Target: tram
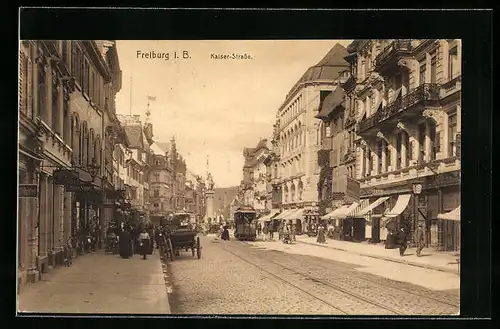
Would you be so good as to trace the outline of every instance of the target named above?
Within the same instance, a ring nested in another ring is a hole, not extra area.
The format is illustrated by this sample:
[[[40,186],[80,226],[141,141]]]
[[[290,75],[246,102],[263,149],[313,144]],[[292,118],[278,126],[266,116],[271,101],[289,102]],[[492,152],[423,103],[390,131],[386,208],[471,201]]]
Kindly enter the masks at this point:
[[[248,206],[238,208],[234,213],[235,238],[241,241],[246,240],[250,240],[254,241],[257,235],[256,230],[256,221],[257,213],[253,207]]]

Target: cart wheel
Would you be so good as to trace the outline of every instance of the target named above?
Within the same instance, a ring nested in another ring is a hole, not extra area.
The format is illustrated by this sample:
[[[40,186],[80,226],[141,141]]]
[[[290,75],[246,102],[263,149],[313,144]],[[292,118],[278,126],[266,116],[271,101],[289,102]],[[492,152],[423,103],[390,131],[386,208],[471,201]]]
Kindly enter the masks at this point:
[[[201,257],[201,248],[200,239],[201,238],[197,237],[197,258],[200,259]]]
[[[171,261],[174,261],[175,260],[174,251],[172,244],[170,239],[168,239],[168,252],[170,256]]]

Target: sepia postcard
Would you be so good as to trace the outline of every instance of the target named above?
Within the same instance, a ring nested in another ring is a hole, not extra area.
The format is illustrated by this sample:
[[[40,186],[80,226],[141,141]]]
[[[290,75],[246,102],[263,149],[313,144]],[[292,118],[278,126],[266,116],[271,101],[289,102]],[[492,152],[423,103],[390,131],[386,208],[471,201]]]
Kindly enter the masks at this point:
[[[94,315],[111,314],[188,315],[288,315],[373,316],[458,315],[460,311],[461,102],[462,64],[462,39],[396,39],[312,40],[21,40],[19,44],[19,98],[17,284],[18,314],[36,313]]]

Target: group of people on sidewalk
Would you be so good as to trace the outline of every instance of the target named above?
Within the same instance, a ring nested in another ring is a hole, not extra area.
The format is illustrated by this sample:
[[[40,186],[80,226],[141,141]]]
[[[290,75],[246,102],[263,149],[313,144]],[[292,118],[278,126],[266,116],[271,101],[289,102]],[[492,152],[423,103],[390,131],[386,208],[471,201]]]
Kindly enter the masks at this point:
[[[109,239],[116,239],[118,243],[118,249],[120,257],[124,259],[129,259],[136,253],[140,255],[145,259],[147,259],[147,255],[152,255],[154,247],[155,227],[151,225],[141,225],[134,227],[129,224],[124,224],[123,227],[117,227],[113,225],[108,228],[107,237]]]

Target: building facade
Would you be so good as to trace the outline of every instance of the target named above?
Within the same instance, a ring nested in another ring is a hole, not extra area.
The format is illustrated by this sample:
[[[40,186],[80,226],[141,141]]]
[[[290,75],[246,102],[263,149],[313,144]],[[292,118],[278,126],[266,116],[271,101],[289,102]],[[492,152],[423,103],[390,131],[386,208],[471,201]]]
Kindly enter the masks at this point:
[[[88,227],[91,217],[95,225],[103,225],[103,202],[106,198],[105,186],[106,178],[103,162],[105,118],[110,110],[109,103],[121,86],[121,73],[117,58],[115,42],[99,40],[78,41],[53,40],[49,41],[24,41],[20,42],[19,87],[19,181],[20,187],[19,210],[18,276],[20,287],[26,280],[35,281],[52,267],[63,263],[62,250],[63,243]],[[28,196],[25,189],[35,185],[34,194]]]
[[[355,86],[347,92],[356,115],[356,176],[361,185],[362,204],[371,206],[366,227],[366,237],[375,240],[385,239],[387,229],[407,225],[413,230],[419,222],[426,227],[428,245],[444,250],[457,250],[460,245],[459,222],[437,220],[437,214],[453,210],[460,205],[460,174],[461,68],[461,41],[456,39],[440,40],[435,39],[423,40],[356,40],[349,47],[353,76],[351,83]]]
[[[149,218],[149,205],[150,201],[149,194],[149,183],[148,183],[153,157],[150,146],[152,136],[148,136],[147,132],[152,135],[152,131],[148,131],[140,120],[140,115],[118,115],[120,121],[127,139],[128,144],[126,148],[123,146],[125,158],[125,172],[124,183],[127,197],[130,201],[132,208],[133,217],[140,218],[147,221]]]
[[[251,206],[260,214],[266,213],[271,210],[267,202],[268,172],[266,161],[271,147],[269,144],[267,139],[261,139],[255,148],[246,148],[243,150],[244,160],[242,188],[243,190],[243,204]]]
[[[275,143],[279,157],[275,157],[278,161],[275,166],[279,180],[277,188],[281,191],[281,206],[285,209],[297,208],[302,209],[314,209],[318,207],[318,185],[320,173],[320,167],[317,160],[317,153],[321,147],[321,121],[315,117],[320,110],[322,98],[336,88],[336,82],[343,71],[347,75],[348,64],[344,58],[347,54],[346,48],[337,43],[321,61],[308,69],[287,95],[284,102],[278,110],[276,131],[277,137]],[[300,222],[296,223],[303,226]]]
[[[151,166],[151,171],[149,179],[150,191],[150,217],[153,223],[159,224],[161,218],[165,218],[174,211],[172,189],[173,191],[173,170],[168,155],[170,149],[164,149],[155,142],[151,147],[154,153],[153,162]]]

